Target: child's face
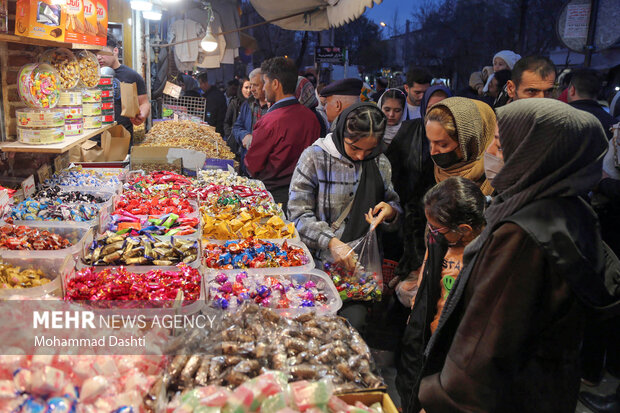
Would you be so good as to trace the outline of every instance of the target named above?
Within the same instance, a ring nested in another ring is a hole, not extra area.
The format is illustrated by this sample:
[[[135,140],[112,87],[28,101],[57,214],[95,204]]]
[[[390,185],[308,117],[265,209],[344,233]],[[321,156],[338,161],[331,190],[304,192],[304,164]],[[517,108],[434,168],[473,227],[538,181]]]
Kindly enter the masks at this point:
[[[450,229],[442,225],[438,222],[430,215],[429,210],[425,208],[425,214],[429,230],[431,235],[440,234],[444,236],[447,242],[450,247],[464,247],[470,243],[478,234],[472,227],[466,224],[462,224],[458,226],[458,229]]]

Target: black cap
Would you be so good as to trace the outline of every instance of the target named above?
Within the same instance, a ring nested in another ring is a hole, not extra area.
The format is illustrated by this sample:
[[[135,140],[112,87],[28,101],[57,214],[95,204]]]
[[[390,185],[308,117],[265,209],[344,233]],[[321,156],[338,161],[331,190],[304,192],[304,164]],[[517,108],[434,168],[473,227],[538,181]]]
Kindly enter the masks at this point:
[[[335,95],[358,96],[361,94],[361,90],[363,86],[363,82],[359,79],[353,78],[348,78],[333,82],[322,89],[320,93],[320,97],[327,97]]]

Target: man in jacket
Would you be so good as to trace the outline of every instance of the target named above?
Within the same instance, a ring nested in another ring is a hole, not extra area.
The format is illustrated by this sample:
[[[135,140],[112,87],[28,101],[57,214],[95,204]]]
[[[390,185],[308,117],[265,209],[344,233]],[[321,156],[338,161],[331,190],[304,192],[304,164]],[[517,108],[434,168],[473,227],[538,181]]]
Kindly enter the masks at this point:
[[[363,85],[361,80],[353,78],[348,78],[333,82],[322,89],[320,93],[320,97],[325,99],[325,103],[324,107],[328,122],[330,123],[330,131],[334,132],[338,116],[346,109],[352,105],[360,101],[360,96]]]
[[[253,129],[252,142],[245,157],[245,164],[251,176],[261,180],[272,194],[276,202],[281,203],[285,212],[288,200],[288,190],[292,175],[301,153],[320,136],[320,125],[315,115],[308,109],[299,103],[294,95],[297,83],[297,68],[292,60],[277,56],[262,63],[261,70],[263,76],[265,96],[271,106],[267,113],[257,122]]]
[[[238,154],[240,158],[240,164],[241,170],[244,175],[248,175],[244,162],[245,156],[252,141],[252,130],[257,121],[268,111],[268,105],[263,88],[264,84],[260,68],[256,68],[249,75],[253,100],[244,102],[241,106],[239,115],[232,129],[232,134],[240,149]]]
[[[602,84],[599,74],[595,71],[591,69],[578,69],[573,72],[568,89],[567,100],[570,105],[577,109],[591,113],[600,121],[606,133],[608,139],[612,138],[611,126],[615,123],[613,117],[603,109],[602,105],[599,104],[596,99],[601,88]]]
[[[199,86],[204,93],[203,95],[206,100],[206,105],[204,121],[215,128],[217,133],[224,136],[224,123],[227,107],[226,97],[224,95],[218,88],[209,83],[207,72],[203,72],[198,75]]]

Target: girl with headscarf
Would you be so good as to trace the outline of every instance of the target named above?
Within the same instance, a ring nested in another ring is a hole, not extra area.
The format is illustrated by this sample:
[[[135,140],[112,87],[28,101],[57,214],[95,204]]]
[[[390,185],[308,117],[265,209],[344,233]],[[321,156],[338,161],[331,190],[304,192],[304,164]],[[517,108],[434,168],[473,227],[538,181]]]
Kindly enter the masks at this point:
[[[401,90],[392,88],[385,91],[380,98],[377,105],[387,117],[387,125],[383,140],[384,144],[388,147],[403,123],[404,118],[403,114],[406,106],[406,95]]]
[[[373,220],[383,230],[396,230],[398,226],[398,216],[401,211],[398,196],[392,186],[389,161],[382,153],[382,140],[387,122],[385,116],[374,103],[357,103],[346,109],[340,116],[334,132],[317,141],[303,152],[294,171],[289,191],[288,215],[295,224],[302,240],[307,244],[315,258],[320,261],[328,255],[347,268],[353,268],[354,264],[347,243],[363,237],[369,230],[369,223]],[[366,305],[354,301],[343,308],[342,314],[349,319],[354,327],[362,329],[365,323]]]
[[[452,176],[461,176],[478,184],[484,195],[491,195],[493,189],[485,177],[484,162],[484,152],[493,139],[496,125],[496,119],[493,110],[486,104],[480,101],[459,97],[454,97],[445,100],[433,106],[427,113],[425,119],[426,134],[429,141],[430,153],[431,158],[435,164],[434,173],[436,181],[440,182]]]
[[[224,137],[232,152],[236,154],[240,151],[239,144],[238,144],[232,135],[232,128],[238,118],[241,106],[247,100],[251,99],[251,93],[250,80],[244,77],[241,81],[236,95],[231,98],[226,113],[224,123]]]
[[[453,285],[436,329],[427,346],[418,394],[411,394],[411,412],[424,408],[428,412],[451,411],[552,412],[575,412],[580,375],[578,358],[586,317],[586,307],[602,307],[614,302],[603,285],[604,262],[598,222],[592,210],[582,199],[600,180],[602,161],[607,145],[604,131],[595,117],[559,101],[548,99],[528,99],[518,101],[498,109],[499,139],[504,165],[492,182],[498,193],[484,215],[488,224],[483,231],[465,250],[465,266]]]

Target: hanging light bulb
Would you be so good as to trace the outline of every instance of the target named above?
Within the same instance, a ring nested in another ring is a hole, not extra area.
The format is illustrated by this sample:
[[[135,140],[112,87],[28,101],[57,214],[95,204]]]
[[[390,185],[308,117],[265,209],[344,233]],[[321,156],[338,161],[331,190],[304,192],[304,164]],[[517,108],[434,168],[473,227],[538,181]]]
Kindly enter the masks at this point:
[[[218,44],[217,40],[213,35],[211,32],[210,24],[207,28],[206,34],[205,35],[201,41],[201,47],[207,52],[212,52],[216,50],[218,46]]]
[[[143,11],[143,15],[144,19],[150,20],[154,20],[156,21],[161,20],[162,16],[162,11],[160,7],[155,6],[149,11]]]
[[[130,3],[131,7],[133,10],[142,11],[148,11],[152,9],[152,4],[150,1],[142,0],[131,0]]]

